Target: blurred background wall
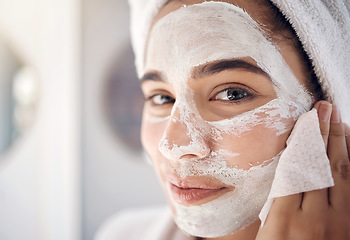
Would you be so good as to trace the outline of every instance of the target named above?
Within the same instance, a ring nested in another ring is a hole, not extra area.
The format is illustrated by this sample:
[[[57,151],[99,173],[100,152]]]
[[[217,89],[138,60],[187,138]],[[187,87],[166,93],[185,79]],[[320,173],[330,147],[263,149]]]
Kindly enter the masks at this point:
[[[151,166],[146,161],[143,153],[139,145],[139,129],[142,107],[142,96],[133,64],[133,57],[130,45],[129,32],[129,12],[127,0],[84,0],[83,3],[82,22],[82,109],[82,169],[83,193],[82,197],[83,211],[83,233],[84,239],[90,239],[99,224],[114,212],[123,208],[147,206],[165,203],[164,197]]]
[[[151,166],[146,161],[139,142],[139,131],[140,113],[142,106],[141,95],[132,65],[133,59],[130,47],[128,6],[126,0],[0,0],[0,240],[90,240],[101,223],[113,214],[124,208],[144,207],[166,203]]]

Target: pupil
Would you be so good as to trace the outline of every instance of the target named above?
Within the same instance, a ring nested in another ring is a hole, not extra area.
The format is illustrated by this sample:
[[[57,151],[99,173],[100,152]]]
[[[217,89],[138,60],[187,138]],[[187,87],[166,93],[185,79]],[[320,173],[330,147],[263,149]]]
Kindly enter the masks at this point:
[[[173,102],[170,96],[161,96],[161,102],[164,103],[168,103]]]
[[[227,92],[227,96],[229,100],[238,100],[244,98],[246,96],[245,92],[240,90],[234,89],[229,89]]]

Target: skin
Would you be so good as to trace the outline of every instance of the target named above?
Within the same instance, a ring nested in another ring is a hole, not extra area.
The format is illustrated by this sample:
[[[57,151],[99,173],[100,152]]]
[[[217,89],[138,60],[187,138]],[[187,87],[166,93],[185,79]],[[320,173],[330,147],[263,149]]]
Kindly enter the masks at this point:
[[[244,240],[257,239],[262,240],[287,239],[332,239],[337,240],[350,238],[350,208],[347,203],[350,202],[350,189],[349,136],[349,130],[341,121],[338,110],[325,101],[321,101],[316,104],[320,120],[320,128],[331,164],[335,184],[333,188],[320,190],[279,198],[274,202],[264,227],[259,230],[260,221],[257,221],[246,228],[233,234],[216,239],[237,239]],[[261,106],[277,97],[270,81],[262,76],[243,69],[223,71],[217,75],[200,77],[192,75],[188,82],[189,87],[194,90],[196,106],[203,119],[211,121],[225,119]],[[178,123],[174,123],[170,119],[179,115],[175,112],[168,120],[155,123],[150,120],[153,116],[164,117],[170,114],[173,105],[170,101],[165,104],[158,104],[160,95],[168,96],[175,100],[178,93],[171,83],[164,81],[150,81],[146,79],[142,84],[142,89],[147,100],[144,107],[142,130],[142,141],[145,149],[153,161],[155,168],[163,187],[167,190],[166,167],[170,157],[159,151],[158,146],[163,134],[167,131],[168,139],[179,145],[186,145],[190,141],[184,132],[184,126]],[[202,144],[212,152],[222,148],[234,151],[240,149],[240,158],[227,162],[245,169],[249,169],[250,159],[259,159],[256,161],[263,161],[271,158],[284,148],[290,131],[278,136],[271,130],[258,125],[245,138],[238,138],[228,134],[224,135],[220,143],[209,138]],[[226,76],[231,78],[235,77],[248,80],[248,82],[239,82],[259,92],[258,96],[254,100],[245,102],[234,107],[221,100],[208,102],[209,97],[218,97],[219,89],[215,89]],[[279,36],[274,36],[273,41],[279,48],[281,54],[301,84],[307,85],[308,80],[299,53],[290,42]],[[265,24],[268,29],[270,25],[257,9],[256,4],[246,1],[229,0],[225,1],[243,8],[258,22]],[[182,1],[172,1],[162,8],[155,18],[154,23],[162,17],[184,5],[189,5],[202,2],[184,0]],[[182,160],[205,157],[203,152],[189,152],[181,156]],[[249,151],[249,146],[253,145],[262,151]],[[210,201],[219,196],[213,196],[205,201]],[[293,125],[295,120],[289,120],[288,124]],[[249,81],[261,77],[261,81]],[[231,142],[240,143],[232,146]],[[253,64],[252,59],[246,59]],[[207,178],[202,181],[211,181]],[[202,201],[195,204],[202,204]]]

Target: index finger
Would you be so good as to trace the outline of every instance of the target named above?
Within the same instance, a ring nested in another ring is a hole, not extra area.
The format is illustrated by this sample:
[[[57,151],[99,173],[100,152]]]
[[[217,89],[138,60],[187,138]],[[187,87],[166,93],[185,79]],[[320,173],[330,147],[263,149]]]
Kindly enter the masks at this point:
[[[320,129],[325,146],[326,150],[327,148],[329,135],[330,127],[330,118],[332,110],[332,106],[329,102],[325,101],[320,101],[315,104],[314,108],[317,109],[319,121]]]

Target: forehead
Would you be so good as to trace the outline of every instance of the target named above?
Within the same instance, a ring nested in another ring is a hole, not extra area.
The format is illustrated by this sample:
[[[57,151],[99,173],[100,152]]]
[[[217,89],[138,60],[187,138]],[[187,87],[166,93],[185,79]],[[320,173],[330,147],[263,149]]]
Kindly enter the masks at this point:
[[[148,40],[145,63],[148,68],[155,70],[169,72],[176,70],[181,66],[186,67],[193,67],[208,63],[213,61],[237,58],[252,57],[255,61],[261,59],[261,54],[262,50],[272,52],[276,48],[265,37],[258,24],[245,11],[238,7],[230,4],[219,2],[208,2],[179,9],[169,14],[161,19],[154,25]],[[182,70],[188,73],[188,69],[180,69]],[[170,60],[173,64],[168,64]]]
[[[269,2],[268,0],[220,0],[220,2],[226,2],[237,6],[243,9],[256,21],[261,24],[261,28],[269,28],[270,23],[265,16],[264,12],[268,10]],[[186,5],[187,6],[204,2],[207,0],[170,0],[162,7],[153,20],[151,27],[152,30],[154,24],[160,19],[170,13]]]

